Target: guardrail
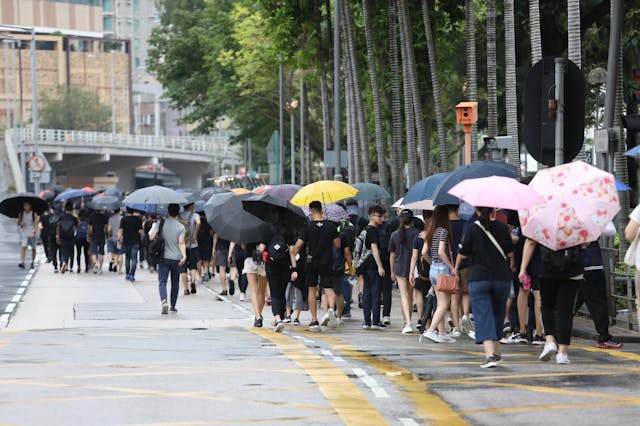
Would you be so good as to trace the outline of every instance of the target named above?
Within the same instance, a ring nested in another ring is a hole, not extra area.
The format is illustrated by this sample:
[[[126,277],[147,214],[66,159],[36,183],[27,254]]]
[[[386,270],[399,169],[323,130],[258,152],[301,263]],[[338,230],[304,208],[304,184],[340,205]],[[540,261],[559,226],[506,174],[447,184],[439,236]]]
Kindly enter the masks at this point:
[[[211,136],[183,136],[179,137],[167,136],[116,134],[101,132],[75,131],[52,129],[38,129],[38,141],[43,144],[60,144],[80,146],[108,146],[170,151],[185,153],[202,154],[217,158],[227,158],[239,155],[239,148],[229,144],[229,138],[233,136],[233,132],[223,131],[217,132]],[[22,129],[11,129],[7,130],[12,140],[29,142],[34,140],[32,128],[24,128]]]

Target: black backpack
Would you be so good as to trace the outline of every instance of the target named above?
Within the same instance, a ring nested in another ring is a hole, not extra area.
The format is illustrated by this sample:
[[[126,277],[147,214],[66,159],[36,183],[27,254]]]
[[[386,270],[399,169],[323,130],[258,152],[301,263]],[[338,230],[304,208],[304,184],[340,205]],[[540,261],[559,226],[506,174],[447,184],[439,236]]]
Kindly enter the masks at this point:
[[[158,231],[154,239],[150,241],[147,256],[148,254],[149,259],[153,264],[157,264],[162,258],[164,254],[165,242],[164,238],[162,234],[164,223],[164,219],[161,219]]]
[[[540,260],[542,268],[542,276],[553,278],[570,278],[582,274],[584,270],[583,261],[583,251],[580,246],[575,246],[570,248],[554,251],[544,246],[540,246]]]
[[[355,241],[358,234],[355,226],[347,219],[343,219],[339,222],[338,231],[340,236],[341,242],[345,247],[348,246],[351,250],[353,252],[355,245]]]
[[[269,258],[269,263],[280,264],[284,264],[289,258],[289,248],[287,243],[283,235],[279,233],[275,233],[269,242],[267,247],[267,251]]]
[[[66,240],[70,240],[74,239],[77,222],[67,217],[63,217],[60,221],[60,231],[61,239]]]

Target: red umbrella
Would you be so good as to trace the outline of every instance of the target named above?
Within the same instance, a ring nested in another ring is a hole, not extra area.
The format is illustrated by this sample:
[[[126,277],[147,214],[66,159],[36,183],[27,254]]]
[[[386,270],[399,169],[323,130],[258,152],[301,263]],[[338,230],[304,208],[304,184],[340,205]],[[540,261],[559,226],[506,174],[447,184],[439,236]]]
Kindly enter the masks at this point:
[[[81,190],[93,193],[97,192],[95,190],[95,189],[89,186],[84,186],[86,187],[81,188]]]

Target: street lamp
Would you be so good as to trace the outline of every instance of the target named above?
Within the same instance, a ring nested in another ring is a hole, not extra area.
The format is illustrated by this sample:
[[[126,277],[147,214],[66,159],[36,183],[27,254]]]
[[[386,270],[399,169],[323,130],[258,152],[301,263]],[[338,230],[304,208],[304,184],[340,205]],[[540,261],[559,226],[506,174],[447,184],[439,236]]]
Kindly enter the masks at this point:
[[[295,185],[295,126],[294,113],[298,106],[298,101],[294,99],[284,104],[284,109],[290,114],[291,129],[290,134],[291,168],[291,183]]]

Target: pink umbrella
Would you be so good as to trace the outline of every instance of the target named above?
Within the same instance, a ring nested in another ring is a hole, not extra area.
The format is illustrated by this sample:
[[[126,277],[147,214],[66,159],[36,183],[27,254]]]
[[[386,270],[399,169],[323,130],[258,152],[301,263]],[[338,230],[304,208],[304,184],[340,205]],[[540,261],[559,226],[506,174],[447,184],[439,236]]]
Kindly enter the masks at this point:
[[[598,239],[607,225],[620,210],[620,205],[613,175],[580,161],[570,163],[539,171],[529,185],[544,198],[542,202],[518,212],[522,228],[522,234],[553,250],[558,250],[594,241]]]
[[[539,203],[543,201],[542,197],[532,188],[519,182],[512,178],[497,176],[493,176],[484,178],[468,179],[457,184],[447,192],[475,207],[492,207],[501,209],[520,210]]]

